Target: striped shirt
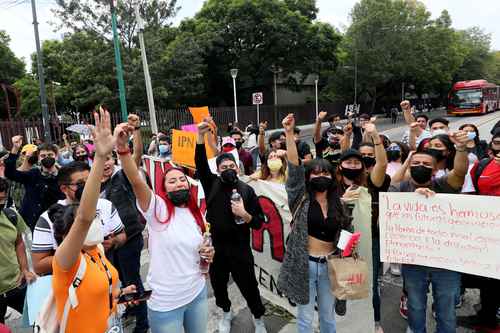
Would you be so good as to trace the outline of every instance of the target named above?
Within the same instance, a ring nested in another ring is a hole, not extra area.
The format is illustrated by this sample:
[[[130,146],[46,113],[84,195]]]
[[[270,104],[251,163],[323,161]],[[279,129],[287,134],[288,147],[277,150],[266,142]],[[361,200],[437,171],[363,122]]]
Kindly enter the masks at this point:
[[[53,223],[48,216],[48,211],[45,211],[39,218],[36,224],[33,235],[32,252],[46,252],[55,251],[57,247],[57,244],[54,237]],[[111,234],[117,234],[123,231],[124,227],[117,211],[110,201],[105,199],[98,199],[96,210],[96,216],[101,219],[104,236],[107,236]],[[64,206],[69,204],[66,200],[61,200],[57,203]]]

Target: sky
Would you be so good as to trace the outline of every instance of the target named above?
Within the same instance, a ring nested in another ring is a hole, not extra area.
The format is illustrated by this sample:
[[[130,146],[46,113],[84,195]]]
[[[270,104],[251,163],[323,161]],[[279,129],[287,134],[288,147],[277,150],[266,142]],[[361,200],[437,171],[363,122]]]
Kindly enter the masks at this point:
[[[422,0],[434,17],[438,17],[442,10],[447,9],[451,16],[454,28],[463,29],[473,26],[479,26],[492,35],[492,48],[500,51],[500,24],[498,24],[498,14],[500,10],[500,0]],[[30,0],[24,0],[24,3],[11,7],[8,3],[21,2],[20,0],[0,0],[0,30],[5,30],[11,37],[10,47],[18,57],[23,58],[29,63],[30,54],[35,51],[35,47]],[[349,14],[352,7],[358,1],[352,0],[317,0],[317,5],[319,9],[318,20],[330,23],[343,32],[350,21]],[[55,7],[55,0],[37,0],[37,6],[40,35],[41,40],[59,38],[62,31],[54,31],[54,27],[48,23],[55,20],[50,8]],[[182,7],[173,21],[174,26],[184,18],[192,16],[202,7],[204,0],[178,0],[178,5]]]

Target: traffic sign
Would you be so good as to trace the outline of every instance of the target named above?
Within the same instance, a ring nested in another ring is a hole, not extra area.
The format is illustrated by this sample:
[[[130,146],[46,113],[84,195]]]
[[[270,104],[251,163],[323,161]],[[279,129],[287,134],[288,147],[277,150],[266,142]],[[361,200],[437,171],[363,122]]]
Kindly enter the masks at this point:
[[[259,105],[263,104],[263,93],[261,92],[257,92],[252,94],[253,105]]]

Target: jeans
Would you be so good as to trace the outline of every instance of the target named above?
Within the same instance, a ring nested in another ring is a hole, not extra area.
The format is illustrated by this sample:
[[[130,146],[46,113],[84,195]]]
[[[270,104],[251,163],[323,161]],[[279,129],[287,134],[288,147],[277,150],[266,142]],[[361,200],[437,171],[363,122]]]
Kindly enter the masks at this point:
[[[128,286],[134,284],[139,292],[145,291],[144,289],[140,274],[140,258],[144,243],[142,234],[139,234],[127,241],[123,246],[116,250],[114,254],[115,260],[114,259],[115,266],[119,272],[121,281],[124,286]],[[136,317],[136,323],[135,332],[145,332],[149,327],[147,313],[147,306],[146,302],[141,302],[140,304],[129,309],[128,314]]]
[[[5,293],[0,295],[0,323],[4,323],[4,318],[6,313],[7,307],[11,307],[20,313],[23,313],[24,302],[27,288],[28,287],[24,284],[16,288],[12,289]]]
[[[456,333],[456,322],[455,303],[460,284],[460,273],[452,271],[436,268],[412,265],[403,265],[403,274],[406,285],[406,290],[408,294],[408,321],[409,329],[414,333],[426,333],[426,316],[427,296],[429,285],[432,282],[432,289],[435,307],[437,324],[436,329],[436,333]]]
[[[327,263],[319,263],[309,260],[309,303],[305,305],[298,305],[298,309],[297,324],[299,333],[309,333],[313,332],[313,321],[317,296],[318,311],[319,313],[320,329],[320,333],[335,333],[336,329],[335,314],[334,310],[335,302],[334,297],[330,289],[330,283]]]
[[[149,320],[151,329],[151,333],[206,333],[207,329],[208,316],[207,287],[205,286],[201,292],[197,295],[195,299],[188,304],[172,310],[164,312],[155,311],[149,308],[148,307]]]
[[[375,322],[380,322],[381,318],[381,303],[379,283],[379,279],[381,263],[380,258],[380,241],[377,237],[372,240],[372,254],[373,276],[373,282],[372,286],[373,288],[373,294],[372,301],[374,312],[374,318]]]

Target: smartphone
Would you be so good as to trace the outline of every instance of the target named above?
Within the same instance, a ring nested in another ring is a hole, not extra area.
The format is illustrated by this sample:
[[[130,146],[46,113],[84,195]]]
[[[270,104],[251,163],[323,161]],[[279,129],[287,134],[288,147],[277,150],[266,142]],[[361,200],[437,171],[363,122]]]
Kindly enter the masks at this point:
[[[126,303],[130,302],[139,301],[137,302],[146,301],[151,297],[152,291],[152,290],[144,290],[146,291],[122,295],[120,296],[118,300],[118,304]]]
[[[346,257],[350,255],[351,255],[353,249],[356,242],[358,242],[361,236],[362,235],[358,232],[357,232],[353,234],[347,243],[344,250],[343,251],[343,256]]]

